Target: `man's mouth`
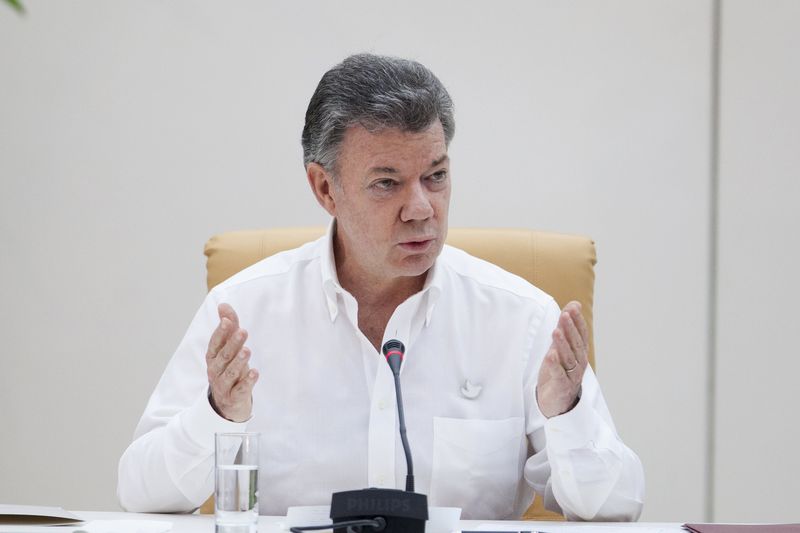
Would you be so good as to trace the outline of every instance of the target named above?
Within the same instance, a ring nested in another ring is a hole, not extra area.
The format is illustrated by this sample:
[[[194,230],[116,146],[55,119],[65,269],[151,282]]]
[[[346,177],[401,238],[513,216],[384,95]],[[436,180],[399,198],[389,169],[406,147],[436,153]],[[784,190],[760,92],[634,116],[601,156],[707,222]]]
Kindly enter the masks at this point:
[[[416,252],[423,252],[428,250],[433,243],[435,239],[433,238],[424,238],[411,240],[400,243],[401,248],[407,251]]]

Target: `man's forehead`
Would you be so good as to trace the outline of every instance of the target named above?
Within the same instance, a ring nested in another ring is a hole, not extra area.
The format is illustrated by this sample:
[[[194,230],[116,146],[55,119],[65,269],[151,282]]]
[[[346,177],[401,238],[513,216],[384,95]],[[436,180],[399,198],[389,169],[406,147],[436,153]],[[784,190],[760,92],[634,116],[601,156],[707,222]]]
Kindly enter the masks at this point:
[[[399,164],[412,160],[417,164],[423,164],[431,166],[439,165],[448,161],[447,147],[442,126],[438,120],[428,128],[419,132],[412,132],[401,130],[397,128],[383,128],[379,130],[369,130],[360,125],[355,125],[348,128],[343,142],[341,155],[347,158],[359,159],[367,168],[388,171],[394,169]]]

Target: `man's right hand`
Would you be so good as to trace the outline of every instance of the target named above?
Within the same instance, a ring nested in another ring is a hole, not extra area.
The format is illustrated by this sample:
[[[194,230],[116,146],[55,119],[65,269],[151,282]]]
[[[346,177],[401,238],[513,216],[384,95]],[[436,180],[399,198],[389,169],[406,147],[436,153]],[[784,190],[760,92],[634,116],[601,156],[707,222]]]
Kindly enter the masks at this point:
[[[248,363],[251,353],[244,345],[248,333],[239,326],[238,316],[230,305],[223,303],[218,308],[220,323],[211,336],[206,357],[211,405],[220,416],[235,422],[243,422],[250,418],[252,410],[252,390],[258,378],[257,370],[249,368]]]

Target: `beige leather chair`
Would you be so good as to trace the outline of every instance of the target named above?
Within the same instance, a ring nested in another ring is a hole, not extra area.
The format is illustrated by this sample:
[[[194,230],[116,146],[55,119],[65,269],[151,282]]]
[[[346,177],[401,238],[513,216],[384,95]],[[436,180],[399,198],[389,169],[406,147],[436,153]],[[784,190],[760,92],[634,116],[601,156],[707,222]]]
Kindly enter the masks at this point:
[[[590,364],[595,367],[593,335],[593,307],[594,267],[596,260],[594,242],[584,237],[518,229],[482,229],[450,228],[447,243],[499,266],[526,279],[554,297],[561,307],[571,300],[581,301],[590,336]],[[212,237],[205,245],[207,260],[207,284],[210,289],[247,266],[276,253],[299,246],[324,235],[325,227],[304,227],[230,232]],[[537,495],[531,506],[525,513],[525,519],[546,520],[563,520],[563,516],[544,510],[541,496]],[[201,512],[214,512],[213,496],[201,508]]]

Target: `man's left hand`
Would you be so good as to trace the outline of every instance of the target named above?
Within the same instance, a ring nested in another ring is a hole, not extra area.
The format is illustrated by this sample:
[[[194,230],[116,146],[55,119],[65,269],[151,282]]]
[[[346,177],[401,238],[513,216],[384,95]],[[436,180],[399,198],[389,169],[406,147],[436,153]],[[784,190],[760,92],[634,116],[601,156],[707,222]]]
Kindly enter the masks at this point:
[[[562,414],[572,409],[577,402],[583,376],[588,364],[589,338],[588,328],[581,312],[580,302],[571,301],[563,309],[557,325],[552,335],[552,344],[544,359],[539,372],[537,388],[537,400],[541,413],[548,418]]]

